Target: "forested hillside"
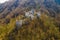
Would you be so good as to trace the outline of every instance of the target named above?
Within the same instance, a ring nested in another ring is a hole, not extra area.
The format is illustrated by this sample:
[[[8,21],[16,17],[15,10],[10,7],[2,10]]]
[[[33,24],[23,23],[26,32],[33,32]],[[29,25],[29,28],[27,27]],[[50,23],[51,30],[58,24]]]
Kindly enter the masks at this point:
[[[58,0],[9,0],[9,1],[2,4],[0,4],[0,40],[60,40],[60,1]]]

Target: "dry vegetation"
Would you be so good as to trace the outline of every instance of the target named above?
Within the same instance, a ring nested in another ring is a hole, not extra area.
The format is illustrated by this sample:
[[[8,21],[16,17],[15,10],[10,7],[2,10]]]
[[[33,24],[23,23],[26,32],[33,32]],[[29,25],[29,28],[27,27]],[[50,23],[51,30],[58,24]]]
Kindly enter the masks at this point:
[[[29,24],[28,25],[24,25],[18,30],[14,30],[16,29],[15,26],[15,22],[16,22],[15,18],[13,18],[9,21],[11,22],[2,26],[0,23],[1,28],[0,26],[0,40],[60,40],[60,30],[58,25],[57,27],[57,25],[54,18],[48,16],[44,14],[43,13],[39,19],[37,18],[31,21],[32,20],[29,20],[26,18],[29,22]],[[18,20],[19,15],[17,18]],[[55,26],[55,24],[56,24],[56,25]]]

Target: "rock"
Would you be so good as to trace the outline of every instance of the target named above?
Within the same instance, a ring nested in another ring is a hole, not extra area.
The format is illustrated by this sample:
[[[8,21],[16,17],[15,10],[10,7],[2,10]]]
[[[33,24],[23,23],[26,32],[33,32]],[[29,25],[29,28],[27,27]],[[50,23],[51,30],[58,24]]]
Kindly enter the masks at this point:
[[[20,28],[20,26],[21,28],[23,24],[23,20],[16,20],[16,29],[19,30]]]
[[[34,19],[34,15],[30,14],[29,16],[32,21]]]
[[[25,17],[29,17],[30,12],[29,14],[29,12],[25,12]]]
[[[37,12],[36,16],[38,17],[36,18],[39,18],[41,14],[40,12]]]

